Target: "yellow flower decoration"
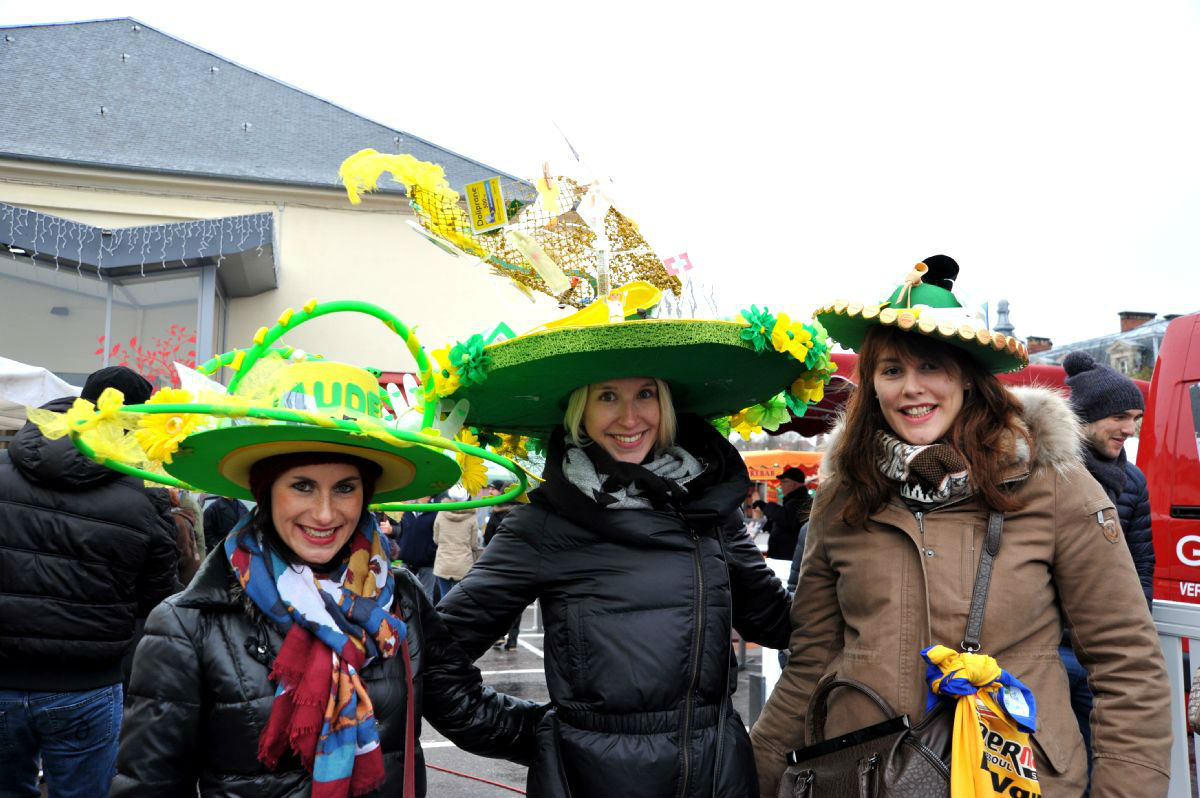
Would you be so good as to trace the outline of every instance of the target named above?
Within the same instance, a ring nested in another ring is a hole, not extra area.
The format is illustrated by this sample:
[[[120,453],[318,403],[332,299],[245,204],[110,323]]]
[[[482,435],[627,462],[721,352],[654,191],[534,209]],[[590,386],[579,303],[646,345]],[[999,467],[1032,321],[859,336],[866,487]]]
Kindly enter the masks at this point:
[[[773,347],[777,351],[790,354],[798,360],[804,361],[809,349],[813,347],[812,334],[799,322],[793,322],[785,313],[777,315],[770,339]]]
[[[824,378],[822,373],[818,371],[810,371],[793,382],[790,388],[791,394],[801,401],[811,403],[820,402],[824,397]]]
[[[436,394],[440,397],[446,397],[456,392],[460,386],[460,377],[458,371],[453,364],[450,358],[450,345],[432,352],[436,360],[436,365],[433,369],[433,374]]]
[[[482,458],[461,452],[456,452],[456,459],[462,472],[460,483],[467,492],[472,495],[476,494],[487,485],[487,472]],[[479,446],[478,438],[469,430],[465,428],[458,435],[457,440],[468,445]]]
[[[753,433],[762,432],[762,427],[751,422],[747,415],[750,409],[748,408],[737,413],[730,417],[730,425],[731,431],[736,432],[741,435],[744,440],[748,441]]]
[[[38,426],[44,436],[52,440],[60,439],[70,431],[81,433],[92,429],[103,420],[113,419],[119,415],[123,399],[121,392],[113,388],[106,388],[99,398],[100,410],[89,400],[76,398],[71,407],[64,413],[29,407],[26,408],[27,418]]]
[[[183,413],[176,414],[148,413],[143,416],[135,433],[137,439],[149,459],[171,463],[173,454],[177,451],[181,442],[194,431],[204,418],[200,415]],[[187,390],[164,388],[151,397],[146,404],[167,404],[188,403],[192,401],[192,396]]]
[[[511,459],[528,459],[529,455],[526,446],[526,439],[519,435],[511,434],[498,434],[501,442],[498,446],[492,447],[496,453]]]

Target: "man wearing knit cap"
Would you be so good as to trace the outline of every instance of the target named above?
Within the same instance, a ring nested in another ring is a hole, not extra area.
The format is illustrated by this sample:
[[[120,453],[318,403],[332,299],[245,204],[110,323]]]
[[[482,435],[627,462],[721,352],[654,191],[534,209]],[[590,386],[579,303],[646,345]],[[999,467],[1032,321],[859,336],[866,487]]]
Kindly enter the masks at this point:
[[[1136,433],[1144,412],[1144,397],[1132,380],[1111,368],[1097,362],[1085,352],[1073,352],[1065,358],[1062,365],[1067,375],[1066,382],[1071,391],[1071,405],[1083,425],[1086,438],[1082,453],[1087,468],[1113,501],[1119,517],[1125,543],[1129,549],[1148,604],[1152,601],[1152,586],[1155,560],[1151,528],[1149,499],[1146,478],[1139,468],[1127,460],[1123,443]],[[1061,652],[1069,677],[1073,706],[1090,757],[1090,719],[1092,696],[1086,680],[1086,673],[1078,663],[1068,635],[1064,635]]]
[[[0,547],[5,565],[0,598],[0,795],[37,795],[39,760],[49,795],[108,795],[114,771],[123,711],[122,660],[135,635],[136,620],[181,587],[176,576],[179,559],[174,524],[162,514],[140,480],[106,468],[81,455],[67,436],[51,440],[29,422],[0,454]],[[109,386],[121,391],[126,404],[145,402],[153,386],[130,368],[112,367],[95,372],[86,382],[81,397],[94,402]],[[43,407],[59,413],[73,407],[75,396],[53,400]]]

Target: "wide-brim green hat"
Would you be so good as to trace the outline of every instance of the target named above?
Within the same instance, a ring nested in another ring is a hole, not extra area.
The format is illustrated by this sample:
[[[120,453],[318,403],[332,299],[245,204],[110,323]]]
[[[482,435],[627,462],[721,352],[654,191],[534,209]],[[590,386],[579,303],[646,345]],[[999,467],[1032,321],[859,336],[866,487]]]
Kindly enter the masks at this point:
[[[249,395],[234,393],[224,399],[232,407],[245,400],[247,405],[277,409],[277,418],[251,420],[183,413],[146,417],[187,429],[190,421],[197,423],[162,464],[163,471],[202,491],[237,498],[254,499],[250,489],[250,470],[258,461],[278,455],[306,453],[332,453],[350,455],[375,463],[381,470],[372,500],[383,503],[436,494],[452,486],[462,473],[454,458],[439,450],[393,437],[381,418],[382,396],[375,376],[363,368],[319,359],[298,361],[278,358],[261,361],[259,367],[269,373]],[[137,434],[151,447],[163,435],[152,422],[142,424]],[[148,405],[177,402],[183,392],[166,389],[153,396]],[[249,371],[249,379],[241,383],[243,390],[257,372]]]
[[[575,388],[608,379],[643,376],[660,378],[668,384],[676,411],[708,418],[730,415],[787,391],[794,382],[813,370],[803,360],[771,347],[769,330],[760,330],[757,345],[745,322],[666,319],[646,319],[554,328],[531,333],[484,347],[477,355],[485,378],[460,386],[450,398],[470,401],[466,424],[490,431],[543,437],[563,421],[567,400]],[[828,345],[819,333],[819,354],[827,354]]]
[[[415,444],[403,448],[387,442],[342,430],[295,424],[230,427],[199,432],[189,436],[174,455],[172,463],[163,466],[166,472],[205,492],[241,499],[255,499],[249,488],[249,472],[255,463],[275,455],[317,452],[351,455],[375,463],[381,470],[372,501],[382,503],[434,495],[451,487],[459,478],[460,470],[455,460],[441,451]]]
[[[67,435],[81,452],[105,466],[149,481],[236,498],[251,499],[250,472],[256,463],[277,455],[321,453],[355,456],[379,465],[380,472],[371,499],[381,505],[437,494],[459,481],[473,493],[486,484],[486,459],[513,473],[517,483],[504,495],[450,503],[449,510],[513,500],[527,487],[524,472],[510,460],[480,448],[450,419],[439,419],[433,374],[423,348],[403,323],[384,308],[360,301],[310,302],[300,311],[285,309],[274,326],[259,329],[250,348],[223,353],[197,368],[175,364],[180,387],[161,388],[144,403],[125,405],[121,391],[108,387],[94,403],[80,399],[65,413],[31,409],[31,418],[49,438]],[[272,344],[282,335],[304,322],[339,311],[371,314],[402,339],[416,359],[425,384],[420,399],[381,389],[377,373]],[[224,366],[234,371],[227,387],[211,378]],[[403,408],[401,399],[416,401],[416,408]]]
[[[858,352],[869,329],[877,325],[890,326],[943,341],[964,350],[990,372],[999,373],[1020,370],[1028,365],[1028,355],[1025,344],[1011,336],[989,330],[963,308],[950,289],[958,273],[958,264],[946,255],[935,255],[916,265],[902,284],[885,301],[873,303],[841,299],[818,308],[814,315],[832,339],[848,349]]]

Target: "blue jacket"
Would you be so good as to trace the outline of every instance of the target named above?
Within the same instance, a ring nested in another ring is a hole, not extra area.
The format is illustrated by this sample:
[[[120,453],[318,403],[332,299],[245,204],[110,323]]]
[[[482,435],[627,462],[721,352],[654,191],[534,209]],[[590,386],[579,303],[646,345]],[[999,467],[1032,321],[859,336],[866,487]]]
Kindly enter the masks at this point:
[[[1134,463],[1126,462],[1125,469],[1127,475],[1125,485],[1116,503],[1116,507],[1125,538],[1148,603],[1152,600],[1155,557],[1151,527],[1150,506],[1146,477]]]
[[[433,539],[433,526],[438,513],[434,510],[425,512],[405,512],[401,518],[400,524],[401,530],[399,538],[400,558],[410,570],[415,571],[421,568],[433,566],[437,551],[437,546]]]

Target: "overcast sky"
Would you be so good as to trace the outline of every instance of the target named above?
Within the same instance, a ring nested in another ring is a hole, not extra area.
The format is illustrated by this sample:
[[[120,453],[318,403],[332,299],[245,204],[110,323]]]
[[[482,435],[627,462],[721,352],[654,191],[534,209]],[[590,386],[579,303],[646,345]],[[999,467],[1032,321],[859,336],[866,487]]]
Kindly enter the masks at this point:
[[[553,2],[227,2],[0,0],[0,25],[127,16],[371,118],[519,176],[534,177],[547,158],[558,171],[612,178],[618,202],[642,226],[662,257],[687,249],[697,278],[714,286],[725,313],[757,301],[797,317],[834,298],[880,300],[922,257],[944,251],[961,263],[960,296],[976,301],[1009,299],[1017,336],[1044,335],[1060,344],[1117,331],[1118,310],[1178,313],[1200,310],[1200,102],[1200,2],[820,2],[761,3]],[[554,124],[562,129],[586,163],[575,165]]]

